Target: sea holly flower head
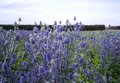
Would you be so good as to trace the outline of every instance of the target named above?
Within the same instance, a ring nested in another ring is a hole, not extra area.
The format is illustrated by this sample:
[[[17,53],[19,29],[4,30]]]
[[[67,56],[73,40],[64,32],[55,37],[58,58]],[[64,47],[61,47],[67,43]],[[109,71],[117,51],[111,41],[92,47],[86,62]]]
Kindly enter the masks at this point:
[[[71,81],[74,77],[74,73],[70,73],[69,76],[69,77]]]
[[[29,65],[28,62],[24,61],[22,63],[22,67],[26,69],[26,67],[27,69]]]
[[[16,54],[14,52],[11,56],[11,58],[16,58]]]
[[[8,65],[5,61],[2,65],[2,71],[6,71],[8,69]]]
[[[31,44],[29,42],[25,42],[25,47],[26,49],[30,49],[31,48]]]
[[[38,61],[36,57],[34,57],[32,62],[34,63],[32,64],[36,64]]]
[[[85,48],[87,46],[86,42],[81,42],[81,47]]]
[[[19,41],[21,37],[20,33],[18,32],[17,31],[15,38],[16,41]]]
[[[48,52],[46,53],[44,53],[44,60],[51,61],[52,57],[52,55]]]
[[[4,29],[0,34],[0,56],[1,54],[0,63],[0,78],[1,82],[24,83],[40,83],[38,82],[55,83],[59,82],[61,83],[68,82],[75,83],[79,81],[79,83],[83,83],[83,81],[87,82],[91,82],[102,83],[111,81],[111,83],[114,79],[116,80],[114,77],[114,72],[116,75],[118,74],[114,69],[113,65],[117,66],[119,62],[120,46],[119,47],[120,34],[118,30],[117,32],[118,34],[105,31],[100,32],[101,34],[99,35],[95,33],[97,32],[90,32],[90,33],[85,31],[83,32],[79,32],[84,29],[84,25],[81,23],[76,22],[76,15],[73,20],[74,20],[74,24],[72,26],[69,22],[69,20],[66,21],[66,25],[61,25],[61,20],[57,26],[57,24],[56,20],[52,26],[46,25],[45,26],[41,24],[41,32],[37,27],[33,27],[33,31],[24,31],[26,32],[24,33],[28,35],[24,35],[18,30],[14,30],[14,34],[13,32],[8,32]],[[19,42],[15,43],[17,42],[15,41],[21,41]],[[113,64],[111,65],[110,63],[115,63]],[[43,26],[43,31],[42,29]],[[67,30],[69,29],[70,31]],[[23,37],[26,36],[25,38]],[[112,67],[112,72],[111,70]],[[104,72],[105,69],[105,74]]]
[[[20,78],[20,83],[25,83],[25,78],[26,77],[22,76]]]
[[[61,33],[63,31],[63,27],[61,26],[59,26],[57,30],[58,33]]]
[[[59,34],[58,37],[59,40],[62,40],[63,39],[63,35],[61,34]]]
[[[32,38],[30,38],[30,42],[31,44],[35,44],[35,40]]]
[[[73,65],[72,63],[72,69],[77,70],[79,68],[79,64],[78,63],[74,63]]]
[[[84,58],[82,56],[79,61],[81,65],[82,64],[84,63]]]
[[[69,44],[70,42],[70,38],[68,37],[67,36],[64,40],[65,45],[66,44]]]
[[[0,70],[2,67],[2,62],[0,62]]]
[[[83,73],[86,75],[88,75],[88,72],[85,67],[83,70]]]
[[[39,73],[42,74],[46,71],[45,70],[43,66],[39,66],[38,69]]]
[[[34,33],[38,33],[39,31],[37,27],[33,27],[33,31]]]

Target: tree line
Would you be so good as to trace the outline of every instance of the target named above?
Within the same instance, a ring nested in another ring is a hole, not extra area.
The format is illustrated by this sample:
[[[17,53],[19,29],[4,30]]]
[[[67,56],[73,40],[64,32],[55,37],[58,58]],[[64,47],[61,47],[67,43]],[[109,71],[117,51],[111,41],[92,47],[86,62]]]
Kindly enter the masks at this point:
[[[86,31],[90,31],[101,30],[105,30],[106,28],[105,25],[84,25],[84,28],[81,30]],[[36,28],[41,29],[42,26],[40,25],[17,25],[18,28],[19,26],[19,30],[32,30],[33,28],[34,27],[38,27]],[[6,30],[14,29],[15,26],[14,25],[6,24],[7,25],[3,24],[0,24],[1,27]],[[110,30],[120,30],[120,26],[110,26],[106,29]],[[71,31],[75,28],[74,27],[73,25],[68,25],[70,26],[63,25],[64,29],[65,30],[70,29]],[[53,29],[53,25],[48,25],[46,26],[47,25],[44,26],[45,28],[50,27],[52,29]]]

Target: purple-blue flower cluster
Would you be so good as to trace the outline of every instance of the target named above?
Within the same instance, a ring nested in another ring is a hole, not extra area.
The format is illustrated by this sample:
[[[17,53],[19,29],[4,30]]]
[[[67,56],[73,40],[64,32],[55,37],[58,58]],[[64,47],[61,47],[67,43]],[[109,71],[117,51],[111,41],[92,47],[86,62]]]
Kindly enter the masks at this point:
[[[63,26],[61,20],[58,25],[56,21],[55,21],[52,29],[48,26],[42,26],[40,31],[37,27],[32,28],[34,30],[27,33],[27,31],[12,30],[8,31],[3,30],[0,34],[0,82],[3,83],[108,83],[115,82],[117,83],[119,80],[119,75],[120,51],[120,32],[117,32],[114,34],[110,32],[105,32],[107,31],[97,33],[93,32],[87,32],[81,31],[84,29],[84,25],[81,23],[76,22],[76,17],[74,17],[74,27],[73,31],[66,31]],[[69,20],[66,21],[66,26],[70,26]],[[118,73],[117,75],[113,73]]]

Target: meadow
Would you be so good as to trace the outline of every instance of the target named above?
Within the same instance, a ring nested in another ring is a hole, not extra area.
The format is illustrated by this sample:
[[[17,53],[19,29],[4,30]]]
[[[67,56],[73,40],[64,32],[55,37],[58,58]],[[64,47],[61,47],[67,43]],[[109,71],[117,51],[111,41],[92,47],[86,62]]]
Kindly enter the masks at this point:
[[[0,31],[0,83],[119,83],[120,81],[120,31],[115,30],[93,31],[82,31],[83,27],[84,28],[82,24],[74,24],[74,30],[72,31],[68,31],[70,30],[64,31],[63,27],[60,22],[60,24],[53,24],[54,29],[52,29],[48,27],[47,28],[43,27],[40,29],[36,28],[38,27],[33,27],[33,31],[21,30],[16,29],[7,31],[2,29],[1,27]]]

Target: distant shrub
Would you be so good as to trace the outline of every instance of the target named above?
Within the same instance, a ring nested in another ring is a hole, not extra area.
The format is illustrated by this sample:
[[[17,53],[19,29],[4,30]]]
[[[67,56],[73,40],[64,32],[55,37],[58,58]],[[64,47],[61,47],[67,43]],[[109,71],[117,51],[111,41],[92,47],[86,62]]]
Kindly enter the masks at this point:
[[[42,28],[38,25],[18,25],[18,28],[21,30],[33,30],[33,26],[34,28],[35,26],[39,28],[39,29]],[[10,24],[4,25],[3,24],[1,25],[0,26],[4,27],[3,28],[3,29],[8,30],[12,29],[13,30],[14,29],[14,25],[8,25]]]
[[[101,30],[105,30],[105,25],[84,25],[84,29],[81,30],[88,31]],[[39,29],[41,29],[41,26],[39,25],[18,25],[19,29],[22,30],[32,30],[34,26],[35,28],[35,26]],[[0,25],[0,26],[4,27],[2,28],[6,30],[14,29],[14,26],[13,25]],[[75,26],[71,25],[69,26],[63,25],[65,31],[67,31],[68,28],[71,32],[74,28],[73,27]],[[52,29],[53,29],[53,26],[52,25],[48,25],[47,27],[46,25],[46,28],[49,27]],[[120,25],[119,27],[115,27],[118,28],[120,29]]]
[[[5,24],[7,25],[1,24],[0,26],[4,28],[3,29],[7,30],[14,29],[14,26],[13,25]]]
[[[88,31],[101,30],[105,30],[105,25],[85,25],[84,27],[84,31]]]
[[[113,26],[109,27],[109,29],[116,30],[120,30],[120,26]]]

